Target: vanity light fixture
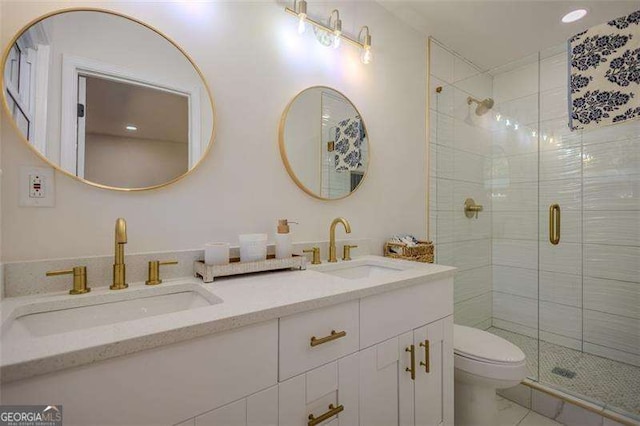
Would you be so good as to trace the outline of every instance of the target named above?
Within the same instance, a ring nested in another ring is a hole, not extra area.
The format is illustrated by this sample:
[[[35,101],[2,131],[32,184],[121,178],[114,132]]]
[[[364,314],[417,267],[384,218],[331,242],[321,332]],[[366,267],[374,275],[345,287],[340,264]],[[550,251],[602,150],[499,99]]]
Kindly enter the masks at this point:
[[[298,15],[299,20],[298,27],[298,33],[303,34],[306,30],[307,8],[307,2],[304,0],[299,0],[301,1],[294,0],[294,14]]]
[[[336,9],[334,9],[331,14],[329,18],[329,25],[333,30],[333,42],[332,46],[335,48],[339,48],[341,38],[340,38],[342,31],[342,22],[339,15],[339,11]],[[333,20],[335,16],[335,21]],[[332,24],[333,21],[333,26]]]
[[[136,126],[132,125],[128,125],[124,128],[128,131],[136,131],[138,130]]]
[[[307,22],[308,23],[334,36],[333,47],[336,48],[340,45],[342,39],[357,47],[362,49],[361,60],[364,64],[370,63],[372,59],[371,44],[371,37],[368,26],[363,26],[360,32],[357,40],[345,35],[342,31],[342,22],[337,9],[333,10],[330,16],[328,26],[322,23],[309,17],[307,13],[307,2],[304,0],[294,0],[293,8],[285,7],[285,12],[297,17],[299,21],[298,28],[298,32],[301,34],[305,32]]]
[[[363,43],[363,50],[361,54],[361,60],[363,64],[368,64],[372,61],[371,42],[371,37],[369,33],[369,29],[368,26],[363,26],[358,36],[358,41],[360,41],[362,36],[365,31]]]
[[[563,16],[561,20],[564,23],[571,23],[579,20],[583,18],[588,13],[586,9],[579,9],[572,11]]]

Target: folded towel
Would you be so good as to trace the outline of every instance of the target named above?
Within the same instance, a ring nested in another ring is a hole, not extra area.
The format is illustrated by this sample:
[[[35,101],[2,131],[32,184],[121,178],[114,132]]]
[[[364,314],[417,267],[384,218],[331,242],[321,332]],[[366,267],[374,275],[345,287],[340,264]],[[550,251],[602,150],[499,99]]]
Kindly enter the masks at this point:
[[[358,116],[338,122],[335,133],[335,171],[354,171],[362,167],[362,154],[361,149],[365,136],[361,118]]]
[[[414,247],[419,244],[419,240],[412,236],[407,234],[401,234],[395,235],[389,240],[389,242],[401,244],[406,244],[407,247]],[[390,246],[389,250],[394,253],[402,253],[402,247]]]
[[[587,129],[619,123],[640,117],[640,10],[628,15],[591,28],[572,37],[569,41],[569,126],[572,130]]]

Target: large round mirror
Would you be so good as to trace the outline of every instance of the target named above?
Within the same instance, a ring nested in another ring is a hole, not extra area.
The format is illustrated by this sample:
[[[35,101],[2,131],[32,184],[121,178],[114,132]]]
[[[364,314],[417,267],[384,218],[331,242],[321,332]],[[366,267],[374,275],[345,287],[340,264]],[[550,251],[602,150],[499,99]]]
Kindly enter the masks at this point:
[[[291,101],[285,110],[280,123],[279,134],[280,152],[287,171],[298,186],[307,193],[319,199],[332,200],[344,198],[356,190],[362,183],[367,171],[369,160],[369,150],[368,137],[363,118],[351,101],[341,93],[328,87],[316,86],[304,90]]]
[[[4,103],[18,130],[30,147],[57,169],[95,186],[123,190],[137,190],[155,188],[176,181],[197,166],[212,144],[214,127],[213,101],[200,71],[178,46],[147,25],[127,17],[107,11],[75,9],[48,15],[29,25],[12,40],[3,57],[3,87]]]

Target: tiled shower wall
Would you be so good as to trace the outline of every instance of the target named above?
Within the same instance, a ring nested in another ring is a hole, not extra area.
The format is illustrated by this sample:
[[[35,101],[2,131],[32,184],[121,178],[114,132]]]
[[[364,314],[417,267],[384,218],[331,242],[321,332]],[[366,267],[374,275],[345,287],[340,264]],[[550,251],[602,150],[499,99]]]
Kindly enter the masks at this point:
[[[492,78],[488,75],[479,74],[479,70],[461,58],[432,41],[431,45],[430,78],[430,228],[430,234],[436,245],[436,259],[438,263],[452,265],[459,268],[454,287],[456,323],[483,328],[491,326],[492,311],[491,224],[492,211],[490,193],[491,159],[491,133],[482,118],[468,114],[467,97],[471,96],[482,99],[492,95]],[[484,206],[484,211],[479,214],[478,219],[467,219],[463,213],[464,200],[470,197]],[[440,86],[440,93],[435,91]]]

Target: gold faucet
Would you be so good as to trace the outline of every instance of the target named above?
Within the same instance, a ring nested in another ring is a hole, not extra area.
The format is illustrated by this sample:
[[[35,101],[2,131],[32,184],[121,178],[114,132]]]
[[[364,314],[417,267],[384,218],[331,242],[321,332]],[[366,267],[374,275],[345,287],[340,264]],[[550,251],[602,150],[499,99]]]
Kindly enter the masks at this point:
[[[346,233],[351,233],[350,223],[344,218],[335,218],[331,224],[330,229],[329,257],[328,261],[333,263],[337,262],[336,249],[335,234],[335,229],[338,223],[342,223],[344,225]]]
[[[126,222],[124,218],[118,218],[115,227],[115,256],[113,268],[113,282],[109,289],[114,290],[127,289],[128,285],[126,282],[126,271],[124,246],[127,242]]]

